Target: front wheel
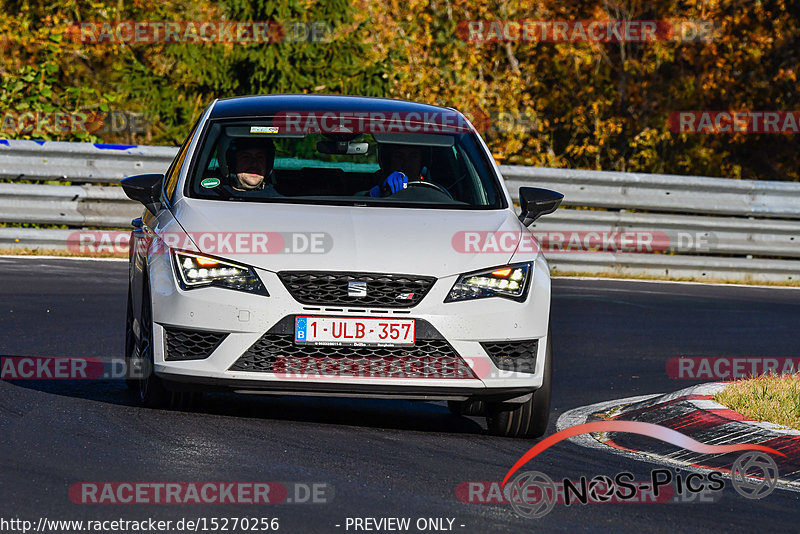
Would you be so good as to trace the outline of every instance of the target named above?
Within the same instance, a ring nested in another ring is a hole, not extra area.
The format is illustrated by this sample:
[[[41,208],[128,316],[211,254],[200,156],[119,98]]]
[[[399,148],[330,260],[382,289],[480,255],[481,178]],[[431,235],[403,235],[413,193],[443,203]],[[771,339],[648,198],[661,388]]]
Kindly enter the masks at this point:
[[[486,416],[488,431],[493,435],[522,438],[538,438],[546,432],[549,420],[551,395],[552,367],[551,334],[548,328],[544,368],[544,373],[542,386],[532,394],[529,400],[520,404],[494,403],[487,403],[486,410]]]
[[[154,372],[153,330],[152,309],[148,280],[144,279],[140,321],[140,332],[138,350],[138,359],[134,361],[134,366],[139,368],[141,373],[138,382],[139,401],[144,407],[157,408],[170,406],[171,396],[161,380]]]
[[[131,294],[129,288],[127,298],[127,304],[125,338],[125,350],[124,354],[125,362],[125,385],[132,391],[138,391],[139,387],[137,377],[141,375],[141,370],[134,367],[135,362],[139,362],[137,354],[137,344],[135,335],[133,329],[133,315]]]
[[[134,366],[140,368],[140,377],[138,381],[139,403],[146,407],[155,408],[167,408],[175,410],[189,411],[193,409],[199,404],[202,393],[190,391],[173,391],[167,388],[163,380],[154,373],[153,334],[152,307],[148,283],[145,279],[140,326],[140,334],[138,350],[138,359],[132,359]]]

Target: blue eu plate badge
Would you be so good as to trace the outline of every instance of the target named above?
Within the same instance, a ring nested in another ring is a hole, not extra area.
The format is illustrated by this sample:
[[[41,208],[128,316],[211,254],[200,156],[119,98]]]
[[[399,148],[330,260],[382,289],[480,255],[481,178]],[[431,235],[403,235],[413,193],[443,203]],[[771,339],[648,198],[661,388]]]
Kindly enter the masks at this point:
[[[297,342],[303,342],[307,340],[307,317],[296,317],[295,340]]]

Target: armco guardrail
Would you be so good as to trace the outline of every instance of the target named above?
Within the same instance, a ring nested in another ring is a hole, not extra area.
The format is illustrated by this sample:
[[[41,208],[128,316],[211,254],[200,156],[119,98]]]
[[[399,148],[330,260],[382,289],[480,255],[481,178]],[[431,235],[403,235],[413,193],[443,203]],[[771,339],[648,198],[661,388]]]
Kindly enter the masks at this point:
[[[564,206],[587,206],[605,208],[646,210],[650,211],[799,219],[800,215],[800,184],[787,182],[736,180],[720,178],[650,174],[508,166],[502,166],[502,170],[509,190],[516,192],[520,186],[538,183],[562,192],[565,196]]]
[[[736,180],[717,178],[506,166],[500,166],[509,190],[515,197],[520,186],[531,185],[557,190],[565,194],[564,208],[534,223],[531,231],[551,237],[580,238],[589,234],[643,234],[662,239],[660,253],[649,254],[625,252],[552,252],[547,255],[555,269],[566,272],[645,274],[684,278],[778,281],[800,280],[800,245],[800,183]],[[603,209],[572,209],[576,207]]]
[[[621,252],[612,250],[552,251],[546,253],[554,269],[565,272],[651,274],[679,277],[767,280],[800,280],[800,184],[715,178],[507,166],[500,166],[515,201],[520,185],[552,188],[566,194],[563,208],[533,224],[531,230],[552,246],[594,236],[597,243],[627,234],[644,235],[657,241],[656,253]],[[68,240],[75,244],[75,231],[83,227],[125,228],[143,208],[127,199],[119,187],[94,184],[114,184],[127,175],[165,171],[178,149],[171,147],[129,146],[27,141],[0,141],[0,178],[34,181],[70,181],[73,185],[0,183],[0,222],[66,225],[70,228],[0,228],[0,248],[66,249]]]
[[[120,145],[93,143],[44,142],[13,140],[0,140],[0,178],[45,181],[67,181],[85,183],[114,183],[127,176],[138,174],[164,172],[172,161],[177,150],[175,147]]]
[[[129,200],[120,187],[108,186],[70,186],[4,183],[0,187],[0,222],[29,223],[83,227],[123,227],[130,226],[131,219],[141,213],[141,206]]]

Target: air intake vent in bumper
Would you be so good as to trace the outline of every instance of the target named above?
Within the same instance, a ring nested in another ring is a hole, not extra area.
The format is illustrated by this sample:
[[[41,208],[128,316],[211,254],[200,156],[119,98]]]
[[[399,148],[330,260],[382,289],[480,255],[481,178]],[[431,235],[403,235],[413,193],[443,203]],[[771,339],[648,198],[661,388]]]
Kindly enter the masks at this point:
[[[165,360],[169,361],[192,360],[206,359],[215,350],[228,334],[224,333],[195,330],[182,329],[171,327],[164,327],[166,340],[166,351]]]
[[[496,366],[501,370],[512,371],[526,373],[535,373],[537,349],[538,349],[538,340],[531,340],[496,342],[482,342],[481,344]]]

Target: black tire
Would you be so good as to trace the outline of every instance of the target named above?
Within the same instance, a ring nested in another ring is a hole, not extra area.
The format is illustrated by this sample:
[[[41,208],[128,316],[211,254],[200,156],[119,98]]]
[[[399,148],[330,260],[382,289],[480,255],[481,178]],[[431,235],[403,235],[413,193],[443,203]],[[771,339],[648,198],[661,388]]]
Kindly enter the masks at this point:
[[[154,360],[153,341],[152,305],[150,295],[149,282],[145,277],[143,284],[142,308],[140,319],[139,353],[141,360],[141,377],[137,381],[140,405],[151,408],[161,408],[170,406],[172,402],[172,394],[165,387],[162,381],[153,371]]]
[[[153,346],[152,302],[150,297],[149,282],[145,278],[140,326],[139,354],[141,354],[141,378],[134,380],[139,396],[140,405],[151,408],[165,408],[182,411],[189,411],[195,409],[200,402],[202,396],[201,392],[173,390],[169,389],[167,384],[153,372],[154,359]]]
[[[124,358],[125,360],[125,383],[129,390],[136,392],[140,388],[136,377],[136,373],[133,369],[132,361],[136,346],[136,339],[133,330],[133,315],[131,294],[129,288],[127,296],[127,303]]]
[[[447,404],[449,409],[452,414],[460,416],[483,416],[486,414],[484,401],[478,400],[469,400],[465,401],[448,401]]]
[[[486,410],[486,417],[488,430],[491,434],[505,437],[528,438],[538,438],[546,432],[549,420],[551,395],[552,369],[551,335],[548,329],[543,381],[542,386],[534,392],[529,400],[520,404],[496,403],[487,403]]]

